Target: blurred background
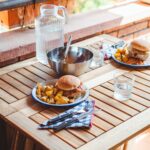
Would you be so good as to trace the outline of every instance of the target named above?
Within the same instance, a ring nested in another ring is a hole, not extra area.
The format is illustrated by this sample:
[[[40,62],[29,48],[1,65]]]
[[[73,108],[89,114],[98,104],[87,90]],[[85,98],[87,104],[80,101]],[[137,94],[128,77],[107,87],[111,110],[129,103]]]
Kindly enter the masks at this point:
[[[0,10],[0,32],[4,32],[10,30],[33,24],[34,24],[34,18],[38,16],[40,13],[40,6],[43,4],[52,4],[65,6],[67,8],[68,14],[76,14],[91,11],[96,9],[105,7],[112,6],[121,2],[127,1],[125,0],[41,0],[35,1],[37,0],[31,0],[32,3],[36,3],[35,4],[27,3],[26,5],[25,0],[19,0],[19,1],[14,0],[14,1],[10,0],[0,0],[0,6],[2,9],[2,5],[6,6],[5,5],[4,3],[7,2],[7,6],[10,2],[10,8],[9,8],[5,10]],[[16,1],[16,7],[15,5],[11,6],[12,1],[13,2],[15,3],[15,1]],[[21,3],[22,1],[22,5]],[[19,6],[18,4],[19,2]]]

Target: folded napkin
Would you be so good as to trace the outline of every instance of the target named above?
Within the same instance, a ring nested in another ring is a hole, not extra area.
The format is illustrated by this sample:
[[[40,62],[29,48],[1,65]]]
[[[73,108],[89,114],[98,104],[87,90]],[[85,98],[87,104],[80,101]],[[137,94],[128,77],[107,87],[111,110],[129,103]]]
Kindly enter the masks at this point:
[[[119,42],[114,44],[115,45],[109,45],[104,43],[100,48],[100,52],[102,52],[104,56],[104,60],[107,60],[111,58],[112,54],[113,51],[118,48],[123,46],[124,44],[125,46],[125,41],[122,40],[120,41]]]
[[[75,112],[74,116],[73,117],[77,117],[83,113],[86,113],[81,110],[85,110],[87,112],[93,110],[94,112],[94,108],[95,102],[92,100],[85,100],[85,101],[74,107],[60,114],[59,115],[60,118],[64,113],[67,114],[65,113],[70,113]],[[85,117],[81,119],[80,119],[68,126],[65,128],[73,128],[80,127],[84,127],[88,128],[92,126],[92,116],[93,114],[91,113],[89,114]],[[62,122],[67,121],[73,118],[71,117],[69,117],[67,118],[61,119],[61,120],[53,124],[47,125],[48,126],[44,126],[41,128],[50,128],[52,129],[61,124]],[[43,123],[44,125],[48,120]],[[77,112],[82,112],[80,113],[75,113]],[[58,118],[56,117],[58,116],[54,117],[54,118]],[[41,126],[39,127],[40,129],[41,127]]]

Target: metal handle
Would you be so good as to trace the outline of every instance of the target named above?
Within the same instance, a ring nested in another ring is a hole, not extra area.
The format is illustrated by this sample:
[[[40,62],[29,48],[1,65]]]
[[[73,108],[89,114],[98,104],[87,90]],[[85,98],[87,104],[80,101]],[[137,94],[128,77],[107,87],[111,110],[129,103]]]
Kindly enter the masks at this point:
[[[43,122],[45,123],[40,124],[40,126],[41,128],[47,126],[52,125],[50,124],[56,123],[65,119],[69,117],[72,117],[73,115],[73,113],[67,113],[60,116],[55,117],[57,118],[48,119],[50,120]]]
[[[62,14],[65,19],[65,22],[67,25],[68,21],[68,14],[66,8],[63,6],[58,6],[58,9],[61,10],[62,10]]]
[[[77,121],[77,119],[75,118],[72,119],[67,121],[62,122],[60,125],[56,126],[53,128],[55,132],[56,131],[60,131],[60,130],[65,128],[73,123]]]
[[[68,113],[64,114],[55,118],[52,119],[47,122],[47,126],[49,124],[56,123],[60,121],[66,119],[64,118],[72,117],[74,115],[72,114],[68,114],[70,113],[66,114]]]
[[[72,36],[70,35],[68,39],[66,48],[64,56],[64,58],[65,60],[68,54],[69,50],[72,40]]]

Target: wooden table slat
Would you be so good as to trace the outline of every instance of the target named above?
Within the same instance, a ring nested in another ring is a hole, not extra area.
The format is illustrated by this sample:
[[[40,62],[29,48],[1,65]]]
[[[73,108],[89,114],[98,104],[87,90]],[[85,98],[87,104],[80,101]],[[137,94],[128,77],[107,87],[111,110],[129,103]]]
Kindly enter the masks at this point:
[[[98,127],[105,131],[107,131],[111,129],[112,127],[113,129],[113,125],[112,125],[105,121],[101,119],[96,116],[93,118],[93,124],[94,124]]]
[[[8,83],[9,84],[14,87],[18,90],[27,95],[30,95],[31,93],[31,88],[28,87],[21,83],[15,79],[6,74],[6,75],[1,76],[1,79]]]
[[[3,117],[4,117],[13,113],[16,112],[16,109],[12,107],[8,106],[10,105],[4,101],[0,98],[0,107],[1,105],[0,110],[0,118]]]
[[[15,108],[19,111],[25,108],[30,107],[36,103],[32,98],[33,97],[29,96],[27,97],[26,97],[22,99],[21,99],[18,101],[12,103],[9,105]]]
[[[11,86],[7,83],[3,81],[0,79],[0,87],[4,90],[6,91],[11,95],[18,99],[24,98],[26,95],[19,91],[15,88]]]
[[[136,82],[134,83],[134,87],[135,87],[139,89],[142,91],[143,91],[150,94],[150,87],[142,84],[138,82]],[[126,76],[125,79],[128,79]],[[149,83],[150,85],[150,82],[148,82]]]
[[[131,100],[127,100],[129,101],[125,101],[121,102],[139,111],[144,111],[142,110],[146,109],[146,107],[142,105]],[[107,83],[102,84],[101,86],[106,88],[112,91],[110,91],[111,93],[112,94],[106,93],[105,94],[109,96],[111,95],[111,97],[113,97],[114,91],[114,85],[111,84],[107,82]]]
[[[55,77],[56,75],[56,73],[51,69],[49,68],[51,67],[49,67],[38,62],[38,63],[33,64],[33,66],[48,74],[51,76]]]
[[[95,93],[91,92],[91,96],[93,97],[89,97],[94,100],[95,100],[96,106],[101,109],[104,110],[110,114],[111,114],[116,117],[120,119],[125,121],[126,120],[130,118],[130,116],[124,113],[117,109],[116,109],[113,107],[107,104],[102,102],[103,101],[100,101],[98,97],[95,96]]]
[[[28,131],[27,133],[33,138],[37,140],[38,142],[43,144],[45,148],[46,146],[47,148],[48,150],[51,146],[51,149],[60,150],[60,149],[63,150],[73,150],[73,147],[69,146],[68,144],[61,140],[59,138],[52,134],[50,134],[50,132],[46,130],[37,130],[37,124],[30,119],[23,115],[22,113],[17,112],[13,114],[8,116],[7,119],[11,121],[12,123],[16,125],[17,122],[17,127],[23,131],[25,132]]]
[[[0,118],[8,123],[8,134],[10,134],[7,140],[9,149],[42,150],[48,149],[55,150],[75,150],[73,149],[83,150],[94,149],[92,150],[107,149],[112,149],[144,129],[150,126],[150,72],[148,68],[140,69],[127,68],[115,63],[113,60],[107,60],[102,67],[95,69],[89,69],[85,74],[78,76],[81,80],[90,90],[90,94],[89,98],[95,101],[95,108],[98,109],[92,119],[93,126],[89,129],[64,129],[59,132],[54,132],[52,129],[42,130],[37,129],[38,125],[44,121],[57,115],[65,111],[70,108],[57,108],[44,106],[32,99],[31,94],[32,89],[37,82],[41,82],[53,79],[56,77],[54,71],[47,65],[43,65],[34,58],[0,69]],[[117,76],[122,76],[125,78],[129,78],[126,73],[133,72],[135,75],[135,83],[131,98],[126,101],[119,101],[114,98],[114,87],[112,79],[114,78],[114,74]],[[120,39],[112,37],[108,35],[101,35],[72,45],[87,48],[94,52],[98,50],[102,43],[113,44],[120,41]],[[3,133],[2,137],[6,133]]]
[[[90,133],[83,131],[85,130],[80,129],[82,130],[79,129],[77,130],[69,130],[72,134],[83,140],[85,142],[87,142],[93,139],[95,137],[93,135],[89,134]],[[46,118],[47,116],[47,119],[57,116],[58,114],[54,112],[48,111],[50,110],[46,110],[40,113],[45,116]]]
[[[101,129],[97,127],[93,124],[92,123],[92,127],[89,129],[88,130],[86,128],[85,130],[95,136],[98,136],[104,133],[104,130]]]
[[[19,111],[21,112],[26,116],[28,117],[37,113],[38,112],[39,112],[45,109],[47,107],[45,106],[40,104],[40,103],[36,103],[34,104],[29,107],[24,108]]]
[[[97,112],[96,111],[95,115],[110,123],[115,126],[116,126],[122,122],[120,119],[116,118],[113,116],[101,110]]]
[[[28,71],[23,68],[16,70],[17,72],[29,79],[32,80],[32,81],[38,83],[36,82],[41,82],[45,81],[45,80]]]
[[[143,98],[137,95],[133,94],[132,93],[133,100],[139,103],[144,105],[145,106],[150,107],[150,101],[146,100]]]
[[[149,75],[150,75],[150,70],[146,69],[148,70],[142,70],[141,72],[146,74]]]
[[[135,79],[136,83],[139,83],[144,85],[148,87],[150,87],[150,81],[145,80],[145,79],[138,76],[135,76]],[[126,74],[124,76],[128,77],[130,76]]]
[[[93,140],[85,145],[84,145],[77,150],[87,150],[92,149],[96,150],[105,149],[110,149],[117,145],[114,143],[118,143],[119,144],[127,138],[125,137],[131,137],[136,133],[137,133],[141,130],[145,128],[148,128],[149,120],[150,122],[149,117],[144,117],[146,116],[150,116],[150,109],[147,109],[142,113],[133,117],[133,118],[128,120],[125,122],[121,124],[116,128],[113,128],[113,129],[98,137],[94,140]],[[108,137],[112,137],[110,138],[114,140],[108,140]],[[130,130],[129,128],[130,125]],[[97,145],[98,143],[98,147]]]
[[[140,72],[136,72],[138,71],[134,72],[135,75],[147,80],[150,82],[150,76],[142,73]]]
[[[36,83],[30,80],[24,76],[14,71],[11,72],[7,74],[10,74],[8,75],[14,78],[25,85],[31,88],[33,88],[36,84]]]
[[[3,89],[0,89],[0,97],[8,103],[12,103],[18,100],[16,99],[18,98],[16,98],[8,93],[6,93],[8,92],[3,90]]]
[[[132,91],[133,93],[139,96],[144,98],[145,99],[150,100],[150,98],[149,94],[143,91],[144,90],[137,89],[141,87],[136,88],[135,86]],[[111,82],[113,85],[112,81]]]
[[[36,75],[45,80],[49,80],[53,78],[53,77],[42,71],[32,66],[27,66],[29,67],[25,67],[26,69]]]
[[[145,106],[149,107],[150,106],[150,102],[147,100],[137,95],[132,92],[132,96],[131,99],[134,100],[134,101],[139,103]],[[110,84],[111,82],[111,86],[113,86],[112,81],[109,81]],[[108,85],[107,88],[109,87]]]
[[[84,144],[85,142],[83,140],[79,139],[75,136],[67,131],[63,130],[59,132],[54,133],[52,130],[49,130],[50,132],[54,134],[60,138],[64,141],[68,143],[74,147],[76,148]],[[48,119],[40,114],[36,114],[30,117],[30,118],[39,124]]]
[[[102,87],[99,86],[93,89],[95,89],[98,91],[95,91],[95,95],[96,93],[97,95],[101,101],[102,101],[108,104],[109,105],[110,105],[119,110],[129,115],[133,116],[139,112],[137,111],[136,110],[129,107],[123,104],[118,101],[114,100],[113,98],[109,97],[104,94],[105,92],[109,92],[109,90],[105,89]],[[110,93],[111,95],[111,92]]]

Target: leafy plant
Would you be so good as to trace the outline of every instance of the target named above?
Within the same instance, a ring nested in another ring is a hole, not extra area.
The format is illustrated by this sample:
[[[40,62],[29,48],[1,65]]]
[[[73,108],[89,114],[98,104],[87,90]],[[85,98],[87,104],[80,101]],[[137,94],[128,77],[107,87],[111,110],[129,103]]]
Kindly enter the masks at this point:
[[[102,6],[108,5],[109,4],[113,2],[115,0],[76,0],[76,6],[73,12],[75,13],[82,12],[86,12],[86,11],[101,7]]]

